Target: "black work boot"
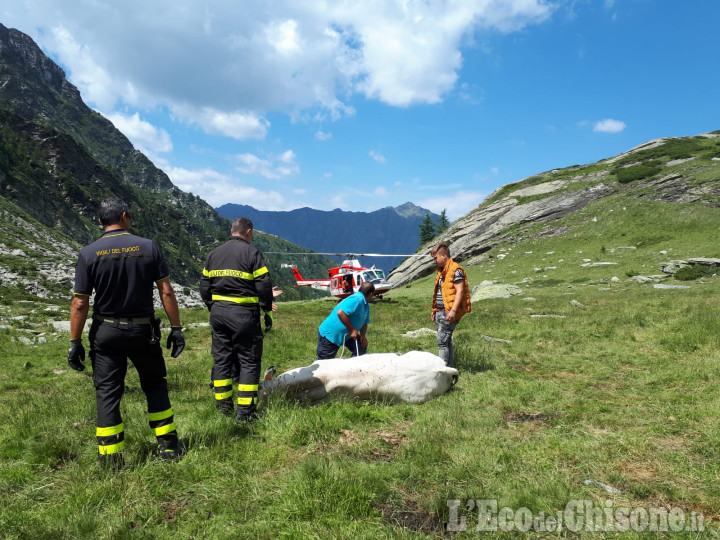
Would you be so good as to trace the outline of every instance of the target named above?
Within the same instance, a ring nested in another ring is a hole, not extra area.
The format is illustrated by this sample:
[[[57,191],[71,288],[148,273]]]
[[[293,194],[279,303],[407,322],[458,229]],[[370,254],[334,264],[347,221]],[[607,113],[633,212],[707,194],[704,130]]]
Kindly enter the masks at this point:
[[[238,406],[235,418],[235,423],[240,424],[250,424],[256,421],[258,418],[257,410],[255,408],[249,409]]]
[[[229,417],[233,415],[234,411],[234,407],[232,398],[227,398],[229,399],[216,400],[216,407],[218,411],[221,414]]]
[[[99,454],[98,458],[101,469],[106,470],[113,472],[117,472],[124,467],[124,458],[122,452],[118,452],[110,454]]]
[[[169,461],[177,459],[181,457],[181,451],[177,436],[172,438],[158,438],[158,454],[161,459]]]

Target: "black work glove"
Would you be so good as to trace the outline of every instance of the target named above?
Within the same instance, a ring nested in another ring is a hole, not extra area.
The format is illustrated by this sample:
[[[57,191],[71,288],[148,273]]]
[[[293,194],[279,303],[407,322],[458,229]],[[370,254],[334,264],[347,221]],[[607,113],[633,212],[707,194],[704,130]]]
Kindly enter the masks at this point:
[[[272,312],[265,312],[264,316],[265,332],[269,332],[272,327],[273,323],[273,319]]]
[[[68,363],[71,368],[77,371],[82,371],[86,368],[84,367],[85,351],[81,339],[70,339],[70,348],[68,352]]]
[[[167,339],[166,348],[169,349],[172,345],[171,358],[177,358],[184,349],[185,345],[184,335],[183,335],[181,326],[172,326],[170,333]]]

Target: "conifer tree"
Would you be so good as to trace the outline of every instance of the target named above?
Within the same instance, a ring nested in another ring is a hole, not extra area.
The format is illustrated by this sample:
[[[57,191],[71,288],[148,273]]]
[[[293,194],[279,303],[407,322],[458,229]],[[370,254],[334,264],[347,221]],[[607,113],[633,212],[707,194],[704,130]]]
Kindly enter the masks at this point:
[[[420,230],[419,237],[419,242],[421,246],[432,240],[436,235],[435,224],[429,214],[430,213],[426,213],[422,223],[419,226]]]
[[[437,223],[435,227],[436,234],[438,235],[445,231],[449,226],[449,221],[446,214],[446,209],[443,209],[440,215]]]

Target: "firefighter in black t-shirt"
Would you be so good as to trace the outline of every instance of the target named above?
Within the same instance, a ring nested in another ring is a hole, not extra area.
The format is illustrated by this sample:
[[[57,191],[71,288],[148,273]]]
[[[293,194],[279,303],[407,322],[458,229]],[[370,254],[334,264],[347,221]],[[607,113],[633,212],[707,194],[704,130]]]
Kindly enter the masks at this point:
[[[81,337],[89,309],[91,295],[95,292],[89,340],[97,407],[97,436],[100,463],[103,468],[117,469],[123,466],[124,428],[120,412],[120,402],[124,391],[128,357],[132,361],[139,375],[141,387],[147,398],[149,423],[157,439],[160,458],[175,459],[180,453],[173,412],[168,395],[165,364],[160,343],[160,321],[154,318],[153,285],[157,286],[162,304],[171,324],[167,347],[172,347],[171,357],[176,358],[185,346],[176,297],[169,279],[168,266],[156,242],[129,233],[132,216],[127,205],[121,199],[111,198],[102,201],[99,211],[99,220],[104,232],[101,238],[81,250],[76,264],[74,294],[70,312],[71,336],[68,363],[74,370],[83,371],[85,354]]]
[[[236,422],[251,422],[257,417],[257,402],[263,344],[263,336],[260,319],[260,309],[267,314],[272,312],[273,287],[263,256],[252,244],[253,223],[248,218],[239,218],[232,222],[231,239],[208,255],[200,285],[200,294],[210,310],[210,324],[212,329],[213,383],[216,406],[221,413],[231,415],[233,411],[233,387],[234,368],[239,367],[238,377]]]

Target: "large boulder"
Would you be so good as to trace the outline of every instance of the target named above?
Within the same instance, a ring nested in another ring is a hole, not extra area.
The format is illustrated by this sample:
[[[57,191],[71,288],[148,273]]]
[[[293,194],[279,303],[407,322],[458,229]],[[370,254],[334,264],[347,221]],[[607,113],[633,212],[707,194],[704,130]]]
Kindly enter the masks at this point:
[[[475,302],[488,299],[499,298],[509,298],[514,295],[520,295],[524,293],[521,288],[515,285],[494,281],[484,281],[473,288],[471,295],[471,302]]]
[[[708,258],[698,257],[696,258],[689,258],[688,263],[692,265],[701,265],[705,266],[716,267],[720,266],[720,259],[716,258]]]
[[[679,269],[690,266],[689,262],[682,260],[672,260],[665,263],[660,263],[660,270],[667,274],[672,274],[676,273]]]

